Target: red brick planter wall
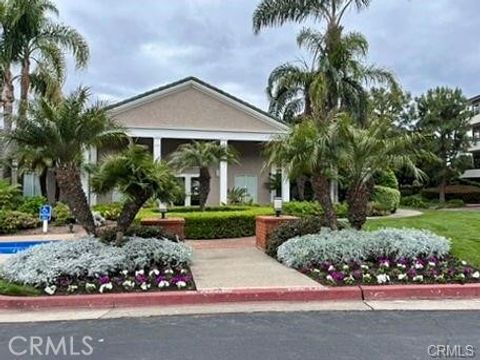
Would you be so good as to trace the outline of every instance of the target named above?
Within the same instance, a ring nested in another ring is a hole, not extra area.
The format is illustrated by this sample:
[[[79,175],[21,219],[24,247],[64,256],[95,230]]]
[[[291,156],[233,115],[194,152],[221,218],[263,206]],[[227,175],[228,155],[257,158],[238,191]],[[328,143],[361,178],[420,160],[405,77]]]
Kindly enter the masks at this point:
[[[166,219],[158,218],[147,218],[141,220],[141,225],[148,226],[155,226],[160,227],[167,232],[172,233],[178,235],[181,240],[184,240],[184,231],[185,219],[181,218],[164,218]]]
[[[262,249],[266,249],[267,245],[267,238],[269,234],[273,231],[280,225],[284,223],[292,221],[299,218],[292,216],[282,216],[278,217],[272,216],[256,216],[256,246]]]

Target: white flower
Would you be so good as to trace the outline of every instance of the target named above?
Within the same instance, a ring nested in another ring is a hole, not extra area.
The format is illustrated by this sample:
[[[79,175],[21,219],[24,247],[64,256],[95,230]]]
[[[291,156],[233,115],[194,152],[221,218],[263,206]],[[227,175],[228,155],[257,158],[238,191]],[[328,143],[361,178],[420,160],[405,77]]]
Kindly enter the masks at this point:
[[[474,272],[471,276],[473,277],[471,278],[479,279],[480,277],[480,272],[478,271]]]
[[[166,274],[172,274],[175,272],[171,269],[167,269],[163,272]]]
[[[327,280],[331,282],[334,282],[334,280],[332,276],[331,275],[327,275],[326,277],[326,281]]]
[[[334,266],[332,265],[330,265],[328,269],[326,270],[330,272],[331,272],[336,270]]]
[[[424,268],[423,264],[417,262],[416,264],[415,262],[415,269],[422,269]]]
[[[423,275],[417,275],[411,280],[416,281],[422,282],[424,280]]]
[[[54,285],[49,286],[45,287],[44,291],[49,295],[53,295],[56,291],[57,287]]]
[[[127,270],[123,270],[122,272],[125,276],[128,275],[129,271]]]
[[[407,276],[406,274],[399,274],[398,276],[398,280],[400,280],[400,281],[405,279]]]
[[[444,275],[442,273],[441,275],[436,275],[435,278],[434,276],[435,280],[443,280],[444,279]]]
[[[370,279],[371,277],[372,276],[368,273],[364,273],[366,274],[363,274],[363,278],[366,279]]]
[[[462,273],[458,274],[458,277],[462,279],[466,278],[464,277],[466,276]]]
[[[386,261],[381,262],[380,265],[382,267],[389,268],[390,265],[388,260],[384,260]]]
[[[144,273],[145,273],[143,269],[141,270],[139,270],[135,272],[135,276],[144,275]]]
[[[436,263],[434,262],[428,262],[428,265],[434,267],[436,266]]]
[[[384,274],[378,274],[380,275],[376,275],[377,281],[377,283],[381,284],[386,283],[390,281],[390,277],[388,275]]]
[[[320,273],[320,270],[316,268],[315,268],[311,271],[315,273]]]
[[[127,289],[133,289],[135,286],[135,282],[131,280],[127,280],[122,283],[122,286]]]
[[[362,264],[361,267],[361,269],[366,270],[367,270],[370,268],[366,265]]]
[[[187,286],[186,282],[182,281],[178,281],[176,284],[178,288],[182,288]]]
[[[185,274],[189,272],[188,271],[187,269],[183,269],[183,267],[180,271],[181,274]]]
[[[69,285],[67,289],[67,292],[71,293],[75,292],[78,288],[78,286],[76,285]]]
[[[399,263],[398,265],[397,263],[397,267],[400,268],[405,269],[406,267],[406,265],[404,264]]]
[[[147,291],[150,287],[150,284],[148,284],[144,282],[145,283],[142,283],[140,287],[143,291]]]
[[[92,283],[88,283],[88,281],[85,285],[85,289],[88,291],[91,291],[96,289],[96,285]]]
[[[150,271],[149,274],[150,278],[152,275],[159,275],[159,273],[160,273],[158,269],[154,269]]]
[[[99,289],[99,292],[102,293],[106,290],[112,290],[113,288],[113,286],[111,282],[103,284],[102,284]]]
[[[463,260],[462,259],[461,264],[464,266],[468,265],[467,264],[467,262]]]
[[[159,282],[158,285],[159,288],[169,287],[170,285],[170,283],[168,282],[169,281],[163,280]]]
[[[346,265],[343,265],[342,269],[345,270],[349,270],[349,266],[345,264]]]

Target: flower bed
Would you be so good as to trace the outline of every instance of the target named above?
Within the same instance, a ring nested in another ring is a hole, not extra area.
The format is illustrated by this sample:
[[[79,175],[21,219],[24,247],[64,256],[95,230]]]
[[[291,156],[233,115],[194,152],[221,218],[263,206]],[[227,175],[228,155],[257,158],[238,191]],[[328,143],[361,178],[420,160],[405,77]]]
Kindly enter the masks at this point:
[[[119,292],[182,290],[190,290],[196,288],[189,268],[192,252],[188,246],[166,240],[154,239],[130,238],[121,248],[105,244],[94,238],[84,238],[78,240],[55,242],[30,248],[9,258],[3,265],[0,272],[3,278],[11,282],[33,286],[42,290],[49,295],[64,294]]]
[[[372,232],[348,230],[336,231],[322,229],[321,233],[293,238],[278,247],[277,258],[286,265],[295,268],[323,284],[333,286],[366,284],[439,283],[455,283],[480,282],[480,270],[449,255],[450,241],[427,231],[408,229],[384,229]]]

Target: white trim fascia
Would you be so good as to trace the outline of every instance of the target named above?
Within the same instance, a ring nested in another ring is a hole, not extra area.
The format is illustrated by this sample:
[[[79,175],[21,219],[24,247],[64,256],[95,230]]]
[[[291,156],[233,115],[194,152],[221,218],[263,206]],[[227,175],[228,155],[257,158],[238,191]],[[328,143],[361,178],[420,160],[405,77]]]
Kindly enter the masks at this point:
[[[265,123],[280,131],[285,132],[289,130],[288,126],[280,123],[272,118],[253,109],[231,98],[205,86],[204,85],[193,80],[190,80],[185,82],[145,96],[109,110],[109,114],[113,116],[120,114],[124,112],[138,107],[142,105],[153,101],[190,87],[194,88],[202,92],[215,98],[216,99],[241,111],[248,114],[256,119]]]
[[[259,141],[264,142],[272,140],[276,136],[282,133],[251,132],[227,131],[218,131],[214,130],[210,131],[206,130],[180,129],[163,129],[141,128],[127,128],[126,130],[129,135],[133,137],[154,138],[186,139],[207,140],[217,140],[246,141]]]

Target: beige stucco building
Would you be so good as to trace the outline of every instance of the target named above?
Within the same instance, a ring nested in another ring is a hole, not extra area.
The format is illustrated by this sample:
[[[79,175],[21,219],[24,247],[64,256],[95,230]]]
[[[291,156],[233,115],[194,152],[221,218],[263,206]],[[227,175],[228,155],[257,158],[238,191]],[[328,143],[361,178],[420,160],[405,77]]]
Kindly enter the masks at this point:
[[[207,203],[211,205],[226,204],[228,191],[235,187],[245,188],[253,201],[257,203],[269,203],[274,195],[265,186],[271,173],[282,170],[267,168],[262,157],[262,145],[279,134],[287,132],[289,128],[261,110],[219,89],[196,78],[190,77],[142,94],[110,106],[109,111],[110,115],[123,126],[136,142],[146,145],[156,159],[168,159],[168,155],[177,149],[180,144],[194,140],[213,140],[232,147],[239,153],[239,164],[228,164],[224,161],[216,168],[211,169],[211,190]],[[178,175],[185,187],[185,206],[191,206],[198,170],[194,168]],[[91,204],[114,201],[119,195],[114,193],[106,196],[98,196],[90,191],[88,176],[84,176],[83,183]],[[85,154],[92,163],[100,162],[108,151],[100,149],[92,149]],[[286,176],[282,176],[282,199],[289,202],[290,194],[290,182]]]

